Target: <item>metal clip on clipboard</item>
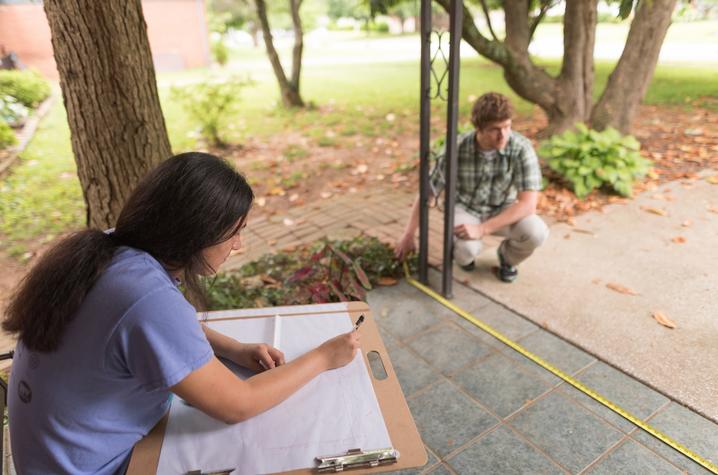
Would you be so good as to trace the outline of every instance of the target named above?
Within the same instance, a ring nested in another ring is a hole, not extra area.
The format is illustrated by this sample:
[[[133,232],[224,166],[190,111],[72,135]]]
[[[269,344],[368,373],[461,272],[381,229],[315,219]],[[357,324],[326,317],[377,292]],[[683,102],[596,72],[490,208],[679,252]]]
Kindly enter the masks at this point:
[[[316,468],[318,472],[322,473],[327,472],[340,472],[347,469],[358,468],[371,468],[389,464],[396,463],[400,455],[398,451],[392,448],[376,449],[378,450],[363,451],[360,449],[349,449],[346,454],[327,456],[319,456],[315,458],[319,464]]]

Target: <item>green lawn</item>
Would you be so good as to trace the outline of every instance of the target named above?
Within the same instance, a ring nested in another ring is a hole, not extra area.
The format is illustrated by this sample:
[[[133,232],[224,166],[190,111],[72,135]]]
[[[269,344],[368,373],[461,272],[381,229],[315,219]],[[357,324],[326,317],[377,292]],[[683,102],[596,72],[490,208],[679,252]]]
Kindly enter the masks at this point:
[[[159,75],[160,95],[173,150],[177,152],[198,148],[196,127],[169,94],[170,86],[204,80],[210,76],[235,74],[253,79],[254,83],[243,91],[240,111],[225,134],[233,141],[241,142],[249,137],[260,138],[290,130],[301,133],[315,144],[342,147],[346,138],[359,134],[371,137],[397,134],[415,128],[418,121],[419,66],[417,60],[391,61],[388,51],[400,55],[418,41],[416,36],[366,38],[347,35],[321,49],[309,42],[302,77],[303,97],[318,107],[299,111],[287,111],[277,107],[277,86],[266,59],[259,49],[233,51],[234,62],[225,70],[198,70]],[[84,225],[84,204],[76,175],[62,101],[57,101],[11,174],[0,183],[0,248],[21,257],[28,241],[39,238],[49,240],[59,233]],[[645,100],[653,104],[687,104],[705,97],[711,98],[714,108],[718,97],[718,68],[713,65],[699,66],[661,65],[658,69]],[[503,91],[515,100],[519,113],[530,110],[531,105],[517,98],[504,82],[500,68],[480,58],[466,54],[467,58],[462,61],[460,111],[462,118],[466,119],[470,106],[469,98],[488,90]],[[597,92],[605,82],[613,64],[601,61],[596,64]],[[435,101],[435,116],[444,117],[444,104]],[[558,60],[547,60],[544,64],[555,72],[559,66]],[[289,150],[284,154],[289,159],[303,150]],[[386,120],[389,113],[394,115],[394,121]]]

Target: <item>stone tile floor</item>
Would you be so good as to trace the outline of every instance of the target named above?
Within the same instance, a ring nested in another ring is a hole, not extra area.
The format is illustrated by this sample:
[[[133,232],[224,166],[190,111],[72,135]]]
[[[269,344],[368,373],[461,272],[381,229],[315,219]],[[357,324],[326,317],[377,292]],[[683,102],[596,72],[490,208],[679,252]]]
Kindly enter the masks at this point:
[[[408,403],[427,449],[429,460],[425,467],[397,472],[403,474],[561,474],[565,473],[620,474],[711,473],[466,321],[406,282],[370,291],[368,299]],[[539,356],[575,377],[630,412],[714,463],[718,463],[718,425],[686,408],[467,287],[454,283],[454,302]]]

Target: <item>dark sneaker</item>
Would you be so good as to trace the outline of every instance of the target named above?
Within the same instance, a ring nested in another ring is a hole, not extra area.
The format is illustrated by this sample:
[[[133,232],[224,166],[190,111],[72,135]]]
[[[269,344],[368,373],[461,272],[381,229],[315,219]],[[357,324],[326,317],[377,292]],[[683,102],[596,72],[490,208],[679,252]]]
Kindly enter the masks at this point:
[[[518,271],[516,267],[508,264],[503,257],[502,253],[503,241],[497,250],[497,254],[499,262],[499,266],[496,270],[497,277],[502,281],[508,283],[510,283],[517,279]]]
[[[475,268],[475,263],[476,262],[472,261],[468,264],[464,265],[460,265],[460,268],[468,272],[473,271]]]

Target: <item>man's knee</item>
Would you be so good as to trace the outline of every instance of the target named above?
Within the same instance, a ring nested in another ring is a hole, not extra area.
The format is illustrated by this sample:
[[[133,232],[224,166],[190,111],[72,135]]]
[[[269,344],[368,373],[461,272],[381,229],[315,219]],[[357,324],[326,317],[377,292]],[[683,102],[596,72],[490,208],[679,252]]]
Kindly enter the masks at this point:
[[[461,265],[469,264],[481,251],[481,240],[469,240],[455,239],[454,246],[454,259]]]
[[[543,220],[536,215],[530,215],[518,223],[521,236],[520,241],[533,249],[537,248],[545,242],[549,235],[549,229]]]

